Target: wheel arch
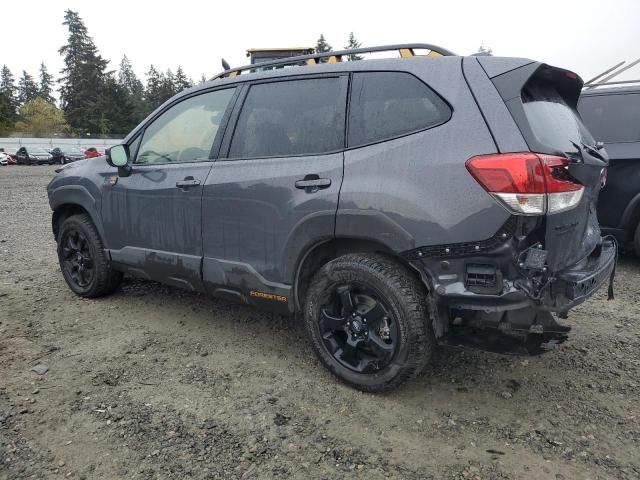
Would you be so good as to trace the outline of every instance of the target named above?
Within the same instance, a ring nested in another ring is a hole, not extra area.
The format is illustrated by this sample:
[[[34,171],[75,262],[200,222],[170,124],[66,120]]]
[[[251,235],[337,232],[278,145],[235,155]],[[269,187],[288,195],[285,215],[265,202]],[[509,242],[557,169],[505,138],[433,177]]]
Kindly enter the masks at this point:
[[[306,250],[297,263],[295,271],[293,292],[295,309],[301,312],[303,302],[312,277],[320,268],[330,261],[343,255],[354,253],[374,253],[383,255],[406,267],[409,271],[417,277],[426,288],[430,288],[427,279],[419,272],[404,258],[384,244],[375,240],[363,239],[348,237],[340,237],[315,243]]]

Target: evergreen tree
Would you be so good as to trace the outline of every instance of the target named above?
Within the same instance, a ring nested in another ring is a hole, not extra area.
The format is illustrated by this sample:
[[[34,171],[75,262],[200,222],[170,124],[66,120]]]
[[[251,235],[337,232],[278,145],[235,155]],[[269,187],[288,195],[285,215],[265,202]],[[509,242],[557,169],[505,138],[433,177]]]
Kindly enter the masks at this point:
[[[52,104],[55,104],[55,100],[52,95],[53,89],[53,77],[48,71],[44,63],[41,63],[40,70],[40,78],[38,95],[46,101]]]
[[[349,36],[348,43],[345,47],[345,49],[349,50],[350,49],[356,49],[361,48],[361,43],[357,41],[357,40],[353,32],[350,32]],[[351,61],[362,60],[363,58],[362,56],[355,54],[351,54],[353,55],[348,55],[348,60]]]
[[[23,70],[22,75],[18,83],[18,100],[21,106],[34,99],[38,96],[39,92],[38,86],[30,74]]]
[[[64,67],[62,71],[63,77],[59,80],[61,84],[60,93],[61,106],[65,114],[66,121],[74,131],[85,133],[105,131],[105,121],[99,107],[103,104],[106,74],[105,70],[109,61],[102,58],[88,33],[87,29],[77,12],[66,10],[63,24],[69,28],[68,43],[59,49],[59,53],[63,55]]]
[[[188,78],[185,74],[181,67],[179,66],[176,72],[174,85],[176,93],[178,93],[184,90],[193,86],[193,81]]]
[[[131,107],[130,115],[132,117],[120,127],[125,130],[119,130],[114,133],[127,133],[141,121],[150,113],[150,109],[147,103],[145,96],[144,86],[141,80],[137,77],[126,55],[121,60],[117,83],[120,88],[124,89],[124,93],[127,98],[126,101]],[[112,85],[110,89],[110,95],[120,95]],[[122,124],[122,121],[115,121],[114,124]]]
[[[492,56],[492,48],[490,47],[485,47],[484,44],[481,44],[477,52],[479,54],[485,55]]]
[[[200,84],[204,83],[208,80],[207,79],[204,73],[201,76],[199,83]]]
[[[317,41],[317,43],[315,49],[316,53],[323,53],[332,51],[332,46],[326,42],[326,41],[323,34],[322,33]]]
[[[13,129],[16,117],[15,111],[13,106],[11,97],[4,91],[0,91],[0,136],[4,136],[10,133]]]
[[[176,85],[176,80],[175,76],[171,70],[172,69],[168,69],[164,76],[162,86],[162,103],[170,98],[177,93]]]
[[[134,96],[120,80],[120,74],[117,80],[113,73],[106,76],[100,109],[101,117],[101,129],[100,133],[116,133],[121,135],[125,135],[133,129],[142,119],[141,115],[146,116],[146,111],[141,110],[145,107],[141,96]]]
[[[141,81],[136,75],[130,62],[126,54],[121,61],[118,76],[118,81],[119,85],[128,91],[132,95],[137,95],[142,96],[144,92],[144,87]]]
[[[152,64],[147,74],[146,100],[150,110],[153,110],[163,103],[162,96],[162,88],[164,81],[164,75],[157,71]]]
[[[15,85],[15,81],[12,73],[9,68],[4,64],[0,73],[0,90],[5,96],[9,103],[10,109],[12,113],[12,121],[14,121],[17,113],[18,104],[17,93],[17,89]]]

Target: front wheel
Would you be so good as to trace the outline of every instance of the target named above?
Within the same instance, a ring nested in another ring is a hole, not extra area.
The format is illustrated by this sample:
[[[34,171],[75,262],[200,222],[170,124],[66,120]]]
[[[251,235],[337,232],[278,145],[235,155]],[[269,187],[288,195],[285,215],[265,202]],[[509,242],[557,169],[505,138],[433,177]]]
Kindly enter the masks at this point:
[[[378,392],[396,387],[405,381],[418,375],[429,361],[435,345],[427,299],[428,293],[418,279],[402,265],[384,256],[371,254],[350,254],[338,258],[323,266],[313,279],[305,300],[304,314],[306,326],[316,353],[327,368],[345,383],[363,391]]]
[[[103,245],[96,228],[91,219],[87,214],[72,215],[62,223],[58,233],[58,246],[57,251],[60,265],[64,278],[71,289],[80,296],[88,298],[93,298],[102,296],[112,292],[118,287],[122,279],[122,273],[113,270],[107,257]]]

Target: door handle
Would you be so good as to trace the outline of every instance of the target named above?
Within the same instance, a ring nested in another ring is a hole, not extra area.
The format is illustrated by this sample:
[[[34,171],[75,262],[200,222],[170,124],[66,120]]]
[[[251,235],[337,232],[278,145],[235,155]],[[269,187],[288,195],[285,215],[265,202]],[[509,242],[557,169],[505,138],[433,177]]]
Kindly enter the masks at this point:
[[[194,177],[189,176],[190,177],[186,177],[182,180],[177,181],[176,183],[176,187],[183,188],[185,188],[200,185],[200,180],[192,178]]]
[[[331,179],[327,178],[318,178],[317,179],[317,175],[312,176],[308,175],[305,179],[296,181],[294,186],[299,189],[319,189],[328,188],[331,184]],[[316,177],[316,178],[307,178],[309,177]]]

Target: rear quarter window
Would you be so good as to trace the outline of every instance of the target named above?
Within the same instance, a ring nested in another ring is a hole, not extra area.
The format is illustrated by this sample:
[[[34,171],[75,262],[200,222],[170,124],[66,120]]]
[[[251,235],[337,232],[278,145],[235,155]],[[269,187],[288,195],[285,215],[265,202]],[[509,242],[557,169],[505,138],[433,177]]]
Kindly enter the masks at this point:
[[[381,141],[436,126],[448,121],[452,113],[450,107],[432,89],[412,75],[404,72],[363,72],[354,74],[351,92],[349,122],[348,145],[352,147]]]
[[[594,142],[593,137],[584,125],[576,109],[569,105],[553,83],[540,80],[535,80],[527,83],[523,89],[521,94],[524,112],[528,123],[534,135],[539,143],[554,150],[561,152],[571,152],[577,150],[573,143],[585,143],[592,146]]]
[[[640,93],[588,95],[582,97],[578,107],[581,115],[589,129],[597,140],[607,143],[640,142]]]

